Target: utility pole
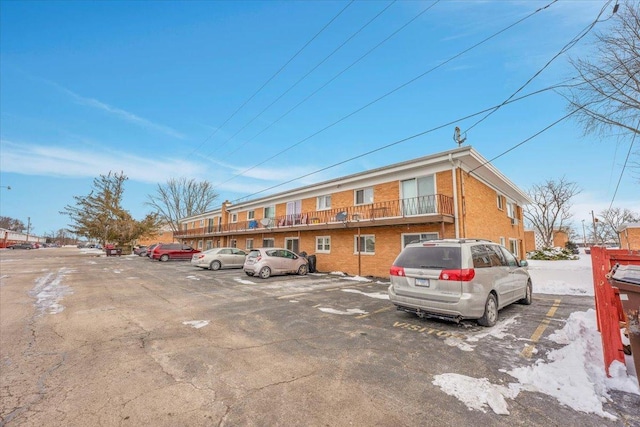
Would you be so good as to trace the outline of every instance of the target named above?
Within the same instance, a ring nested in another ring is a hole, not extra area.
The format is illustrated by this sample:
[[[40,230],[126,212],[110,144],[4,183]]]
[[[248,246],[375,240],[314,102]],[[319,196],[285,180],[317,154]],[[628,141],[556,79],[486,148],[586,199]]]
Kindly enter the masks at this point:
[[[30,225],[30,217],[28,217],[27,234],[26,240],[27,242],[29,241]]]
[[[582,222],[583,234],[583,245],[586,249],[587,246],[586,237],[585,225],[585,221],[583,218]]]
[[[597,230],[596,225],[598,221],[598,220],[595,216],[593,210],[591,212],[593,228],[594,236],[594,244],[597,244]]]

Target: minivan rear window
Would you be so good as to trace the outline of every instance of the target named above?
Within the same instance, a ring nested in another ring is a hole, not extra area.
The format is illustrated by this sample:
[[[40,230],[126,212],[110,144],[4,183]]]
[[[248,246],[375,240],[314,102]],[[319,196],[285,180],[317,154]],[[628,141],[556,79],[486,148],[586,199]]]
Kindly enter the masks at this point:
[[[439,246],[430,246],[428,247],[407,247],[403,250],[394,263],[394,265],[405,268],[422,269],[461,269],[461,247]]]

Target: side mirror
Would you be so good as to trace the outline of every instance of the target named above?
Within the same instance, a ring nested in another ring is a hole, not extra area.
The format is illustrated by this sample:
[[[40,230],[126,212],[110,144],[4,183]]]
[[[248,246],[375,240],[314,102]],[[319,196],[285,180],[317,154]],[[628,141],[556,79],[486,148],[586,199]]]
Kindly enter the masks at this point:
[[[519,263],[521,267],[528,267],[528,265],[529,265],[527,260],[520,260]]]

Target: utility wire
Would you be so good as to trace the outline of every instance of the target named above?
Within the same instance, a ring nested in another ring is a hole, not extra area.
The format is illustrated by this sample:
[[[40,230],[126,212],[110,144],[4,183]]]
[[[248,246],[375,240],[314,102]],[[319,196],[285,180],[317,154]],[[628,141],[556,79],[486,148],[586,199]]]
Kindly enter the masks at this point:
[[[333,168],[366,156],[397,145],[402,143],[433,132],[451,125],[485,113],[495,108],[494,106],[493,106],[466,116],[457,118],[445,123],[421,132],[401,139],[358,155],[352,157],[314,171],[283,182],[256,192],[234,200],[235,203],[287,184],[313,175]],[[555,85],[522,96],[511,100],[507,103],[513,103],[549,90],[554,90],[563,85]]]
[[[318,68],[362,31],[391,7],[397,0],[392,0],[388,5],[350,36],[327,56],[311,69],[280,95],[249,121],[235,133],[225,141],[216,149],[220,149],[241,132],[254,121],[295,87]],[[229,154],[233,154],[237,149],[229,153]]]
[[[341,10],[319,31],[303,46],[283,65],[266,81],[245,101],[220,125],[216,128],[214,132],[202,141],[202,143],[192,151],[190,155],[197,151],[223,127],[247,104],[269,83],[277,76],[308,46],[327,28],[356,0],[352,0]]]
[[[351,68],[361,61],[376,49],[396,35],[438,3],[441,0],[438,0],[433,3],[424,9],[388,36],[362,55],[348,66],[342,70],[309,95],[303,99],[259,132],[252,137],[245,141],[228,155],[234,154],[243,146],[250,142],[270,128],[300,106],[318,93]]]
[[[628,161],[630,156],[632,152],[632,150],[637,134],[638,133],[634,131],[633,136],[627,155],[618,180],[609,208],[610,211],[618,191],[620,183]],[[638,128],[640,128],[640,120],[638,123]]]
[[[589,24],[583,29],[572,39],[561,48],[559,52],[555,55],[540,69],[528,80],[521,86],[501,104],[499,105],[492,111],[487,114],[464,131],[463,134],[467,133],[470,130],[493,114],[510,100],[527,86],[538,76],[556,59],[561,55],[565,53],[578,43],[583,38],[588,34],[593,27],[597,24],[599,19],[605,11],[606,7],[610,4],[612,0],[609,0],[603,7],[594,21]],[[545,8],[549,6],[548,4]]]
[[[214,188],[230,181],[277,157],[330,128],[385,98],[403,88],[413,83],[428,74],[443,66],[473,49],[481,45],[503,33],[550,6],[559,0],[554,0],[546,6],[538,9],[526,16],[477,43],[446,60],[390,91],[328,125],[305,138],[282,150],[261,162],[245,170],[214,186]]]

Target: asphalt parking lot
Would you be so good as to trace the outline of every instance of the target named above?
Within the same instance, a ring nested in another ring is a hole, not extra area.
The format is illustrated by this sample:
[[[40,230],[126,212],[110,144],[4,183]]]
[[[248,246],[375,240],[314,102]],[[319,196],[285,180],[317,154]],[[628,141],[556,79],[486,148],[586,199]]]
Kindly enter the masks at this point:
[[[545,338],[561,326],[571,313],[594,307],[592,297],[535,295],[532,306],[513,305],[500,312],[500,322],[493,328],[483,328],[471,321],[458,324],[418,318],[395,310],[386,298],[386,281],[363,282],[322,273],[305,276],[276,276],[265,280],[247,276],[240,270],[203,271],[185,262],[161,263],[134,256],[110,257],[72,247],[29,251],[0,251],[1,400],[0,425],[56,425],[263,426],[431,425],[536,426],[569,425],[592,426],[640,426],[640,399],[634,395],[618,393],[604,407],[615,419],[575,411],[547,395],[526,391],[507,401],[508,414],[496,414],[489,406],[472,409],[433,383],[438,374],[459,374],[507,387],[516,380],[505,372],[517,366],[526,366],[559,345]]]

